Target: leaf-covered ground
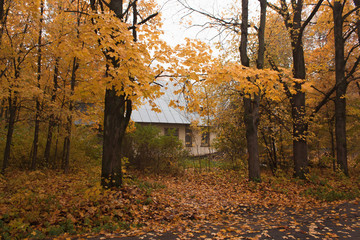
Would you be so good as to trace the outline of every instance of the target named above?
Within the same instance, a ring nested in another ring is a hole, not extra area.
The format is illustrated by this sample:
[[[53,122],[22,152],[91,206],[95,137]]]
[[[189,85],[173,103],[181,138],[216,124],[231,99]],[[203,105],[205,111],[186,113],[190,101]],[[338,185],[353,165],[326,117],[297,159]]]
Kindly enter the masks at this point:
[[[242,236],[251,238],[271,236],[273,231],[288,235],[293,231],[299,234],[305,233],[314,238],[335,238],[342,234],[359,233],[359,179],[355,177],[349,179],[335,174],[315,172],[309,175],[307,180],[294,180],[282,174],[276,177],[264,175],[262,183],[250,183],[236,172],[217,170],[200,173],[190,171],[178,176],[163,176],[132,173],[126,181],[124,188],[120,190],[103,190],[99,185],[99,168],[75,171],[74,173],[67,175],[52,171],[18,172],[13,170],[1,180],[0,210],[1,214],[0,225],[2,239],[28,238],[32,239],[77,237],[86,238],[93,236],[100,238],[107,238],[118,236],[142,236],[146,233],[155,235],[157,240],[162,233],[166,239],[202,238],[221,239],[228,237],[232,238]],[[344,224],[343,233],[336,232],[336,227],[341,229]],[[331,223],[328,228],[327,223],[332,219]]]

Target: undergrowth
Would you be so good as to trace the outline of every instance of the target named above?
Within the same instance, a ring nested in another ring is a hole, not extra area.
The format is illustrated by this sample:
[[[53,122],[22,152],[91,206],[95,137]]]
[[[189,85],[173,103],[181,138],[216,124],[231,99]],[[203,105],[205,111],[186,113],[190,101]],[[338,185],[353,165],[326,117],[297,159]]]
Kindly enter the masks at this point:
[[[152,204],[151,190],[166,187],[159,183],[140,181],[129,181],[123,189],[117,190],[103,190],[100,185],[100,170],[97,166],[87,170],[77,171],[67,175],[53,170],[35,171],[10,171],[6,176],[1,178],[0,209],[0,233],[1,239],[21,239],[25,238],[36,239],[42,239],[46,237],[54,237],[60,235],[67,235],[91,232],[109,232],[125,230],[145,224],[139,220],[135,221],[143,210],[143,206]]]

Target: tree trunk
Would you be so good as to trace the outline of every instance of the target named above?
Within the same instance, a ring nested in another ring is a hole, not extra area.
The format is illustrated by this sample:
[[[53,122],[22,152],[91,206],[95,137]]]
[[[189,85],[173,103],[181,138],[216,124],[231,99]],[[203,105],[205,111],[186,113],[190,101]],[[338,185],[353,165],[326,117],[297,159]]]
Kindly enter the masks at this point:
[[[31,160],[32,158],[31,165],[31,170],[35,170],[36,169],[37,161],[38,143],[39,136],[40,120],[40,104],[38,100],[37,99],[36,103],[35,124],[34,131],[33,148],[31,152]]]
[[[328,129],[330,137],[331,151],[330,156],[331,154],[332,164],[332,168],[335,173],[336,169],[336,164],[335,151],[336,153],[335,146],[334,128],[334,116],[330,117],[330,114],[328,109],[326,112],[327,113],[326,115],[328,120],[327,125],[328,123]]]
[[[260,26],[258,32],[258,37],[259,45],[257,61],[257,68],[259,69],[263,69],[264,65],[265,47],[265,36],[266,18],[267,0],[259,0],[260,4]]]
[[[78,61],[76,57],[74,57],[73,62],[71,80],[71,91],[70,95],[69,112],[69,116],[67,117],[66,130],[66,135],[64,140],[64,144],[63,161],[62,165],[64,172],[64,173],[68,173],[69,169],[70,155],[70,148],[72,128],[72,122],[73,116],[72,118],[74,104],[73,101],[72,96],[74,95],[76,79],[76,72],[79,66]]]
[[[3,19],[5,14],[4,9],[4,0],[0,0],[0,17],[1,25],[3,23]]]
[[[253,96],[249,94],[245,93],[245,97],[243,98],[244,104],[244,122],[246,130],[246,135],[248,155],[248,163],[249,179],[252,181],[261,181],[260,170],[260,161],[259,156],[258,135],[259,111],[259,95],[255,93]],[[242,15],[241,34],[240,51],[241,63],[245,66],[249,68],[250,64],[247,52],[248,34],[248,0],[242,0]],[[259,0],[261,8],[260,15],[260,27],[258,33],[259,46],[257,64],[257,69],[262,69],[264,64],[264,49],[265,51],[264,37],[266,18],[266,0]]]
[[[44,155],[44,159],[46,164],[49,165],[50,163],[50,155],[51,151],[52,139],[54,128],[56,124],[55,117],[54,113],[52,113],[49,118],[48,130],[47,137],[46,145]],[[58,59],[56,59],[55,63],[54,72],[53,83],[54,81],[53,92],[51,99],[51,102],[54,103],[56,99],[56,94],[58,87],[58,78],[59,74],[58,69]]]
[[[106,90],[105,101],[104,124],[103,150],[102,167],[101,182],[103,187],[107,188],[114,187],[120,187],[122,184],[122,166],[121,159],[122,153],[121,149],[122,143],[125,133],[126,128],[129,122],[132,110],[132,105],[131,101],[125,99],[125,96],[123,95],[118,96],[116,91],[114,87]]]
[[[302,20],[302,13],[304,1],[303,0],[293,1],[289,2],[285,0],[280,0],[280,7],[277,7],[269,2],[270,7],[283,17],[285,26],[289,32],[291,41],[293,62],[293,78],[300,80],[305,80],[306,72],[302,39],[304,30],[313,18],[319,9],[323,1],[324,0],[319,0],[305,21]],[[287,90],[287,95],[290,99],[292,113],[293,129],[293,150],[294,172],[294,177],[304,178],[307,171],[308,163],[307,134],[308,126],[308,122],[305,116],[306,112],[305,107],[305,94],[302,89],[302,82],[295,82],[294,94],[291,93],[286,85],[284,86]],[[293,9],[289,10],[288,4]]]
[[[256,93],[253,99],[250,94],[245,93],[245,97],[243,98],[244,104],[244,120],[246,131],[246,135],[248,154],[248,165],[249,179],[252,181],[260,181],[260,166],[258,148],[258,140],[257,131],[259,110],[258,109],[258,98]],[[250,63],[247,51],[248,37],[248,0],[242,0],[242,16],[241,33],[240,52],[241,62],[243,66],[249,67]]]
[[[344,50],[343,25],[343,19],[342,15],[343,11],[343,7],[341,3],[335,0],[333,7],[334,28],[335,48],[335,64],[336,84],[338,84],[338,88],[336,89],[335,106],[335,132],[336,142],[337,158],[337,162],[344,174],[348,176],[349,174],[348,170],[347,157],[346,127],[346,97],[347,83],[345,80],[345,62],[344,57],[345,55]]]
[[[105,101],[103,146],[102,169],[101,180],[102,186],[106,188],[115,187],[120,187],[122,184],[122,144],[132,111],[132,103],[125,94],[118,95],[114,85],[106,90]],[[109,5],[111,10],[114,11],[117,17],[122,20],[123,16],[123,0],[111,0]],[[135,25],[137,21],[136,1],[133,6],[133,29],[135,29]],[[105,53],[108,60],[110,60],[115,68],[118,66],[118,60],[113,59]],[[136,31],[133,31],[134,42],[136,40]]]
[[[39,97],[37,97],[36,100],[36,107],[35,120],[34,137],[33,142],[32,157],[31,155],[32,160],[31,165],[31,169],[35,171],[37,163],[38,142],[39,135],[40,121],[40,104]],[[43,1],[41,1],[40,12],[39,28],[38,43],[38,50],[37,55],[38,53],[37,60],[37,86],[40,90],[41,71],[42,53],[41,54],[42,48],[41,50],[42,38],[42,26],[44,9],[44,5]]]
[[[305,118],[305,93],[301,91],[301,84],[296,83],[295,88],[297,92],[292,97],[291,102],[293,125],[293,156],[294,166],[295,174],[294,172],[295,177],[304,178],[307,171],[308,162],[307,143],[307,136],[308,124]]]
[[[0,26],[1,24],[0,31],[0,44],[2,44],[2,36],[4,32],[5,25],[7,20],[7,17],[9,9],[5,9],[5,2],[4,0],[0,0]]]
[[[246,135],[248,154],[248,163],[249,179],[253,181],[261,181],[260,172],[259,147],[258,146],[258,134],[259,112],[259,98],[256,94],[253,99],[244,97],[244,121],[246,128]]]
[[[57,165],[58,153],[59,138],[60,128],[59,123],[57,126],[57,134],[56,136],[55,147],[53,161],[52,160],[53,164],[53,166],[55,169]]]
[[[4,155],[3,163],[2,168],[2,174],[4,174],[7,167],[8,167],[11,149],[12,141],[13,134],[16,116],[17,110],[17,100],[16,95],[12,100],[11,95],[8,100],[9,108],[8,106],[9,113],[9,117],[7,127],[8,130],[7,135],[5,148]]]
[[[50,164],[50,158],[52,142],[53,133],[55,125],[54,117],[53,114],[51,114],[48,125],[48,129],[47,136],[46,144],[44,154],[44,160],[46,165],[49,166]]]
[[[291,104],[293,124],[293,149],[294,173],[295,177],[305,178],[305,173],[307,172],[308,162],[307,135],[308,123],[305,117],[305,94],[302,90],[302,83],[295,83],[295,94],[292,95],[290,100]],[[296,79],[305,80],[306,76],[306,72],[304,54],[302,39],[302,33],[300,32],[302,21],[301,22],[302,7],[302,3],[300,0],[294,12],[293,23],[293,29],[290,30],[291,36],[291,40],[293,59],[293,77]]]

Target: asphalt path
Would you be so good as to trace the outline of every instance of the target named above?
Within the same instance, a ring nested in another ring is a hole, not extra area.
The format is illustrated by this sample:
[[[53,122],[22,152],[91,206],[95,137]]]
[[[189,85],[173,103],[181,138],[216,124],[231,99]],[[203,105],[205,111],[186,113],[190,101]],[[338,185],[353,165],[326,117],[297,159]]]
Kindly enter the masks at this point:
[[[127,236],[105,235],[98,236],[86,239],[98,240],[103,239],[132,240],[158,240],[187,239],[291,239],[360,239],[360,206],[359,202],[343,203],[320,209],[301,209],[272,207],[252,206],[239,206],[234,209],[224,210],[220,219],[203,221],[198,221],[189,215],[188,224],[178,226],[170,231],[154,231],[138,235],[136,234]]]

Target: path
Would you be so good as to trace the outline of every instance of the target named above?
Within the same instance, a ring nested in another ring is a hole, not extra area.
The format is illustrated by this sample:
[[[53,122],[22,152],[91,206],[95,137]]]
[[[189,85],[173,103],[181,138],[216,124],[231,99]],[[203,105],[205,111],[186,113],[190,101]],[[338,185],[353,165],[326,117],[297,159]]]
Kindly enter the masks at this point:
[[[313,210],[309,209],[303,210],[296,210],[293,208],[257,207],[246,206],[242,205],[235,208],[224,210],[220,218],[204,221],[198,221],[189,216],[188,225],[179,226],[172,230],[163,233],[159,232],[152,232],[136,236],[118,237],[109,235],[93,238],[89,238],[94,240],[103,239],[135,240],[146,239],[166,240],[175,239],[360,239],[360,206],[359,202],[352,202],[350,203],[344,203],[321,209]]]

